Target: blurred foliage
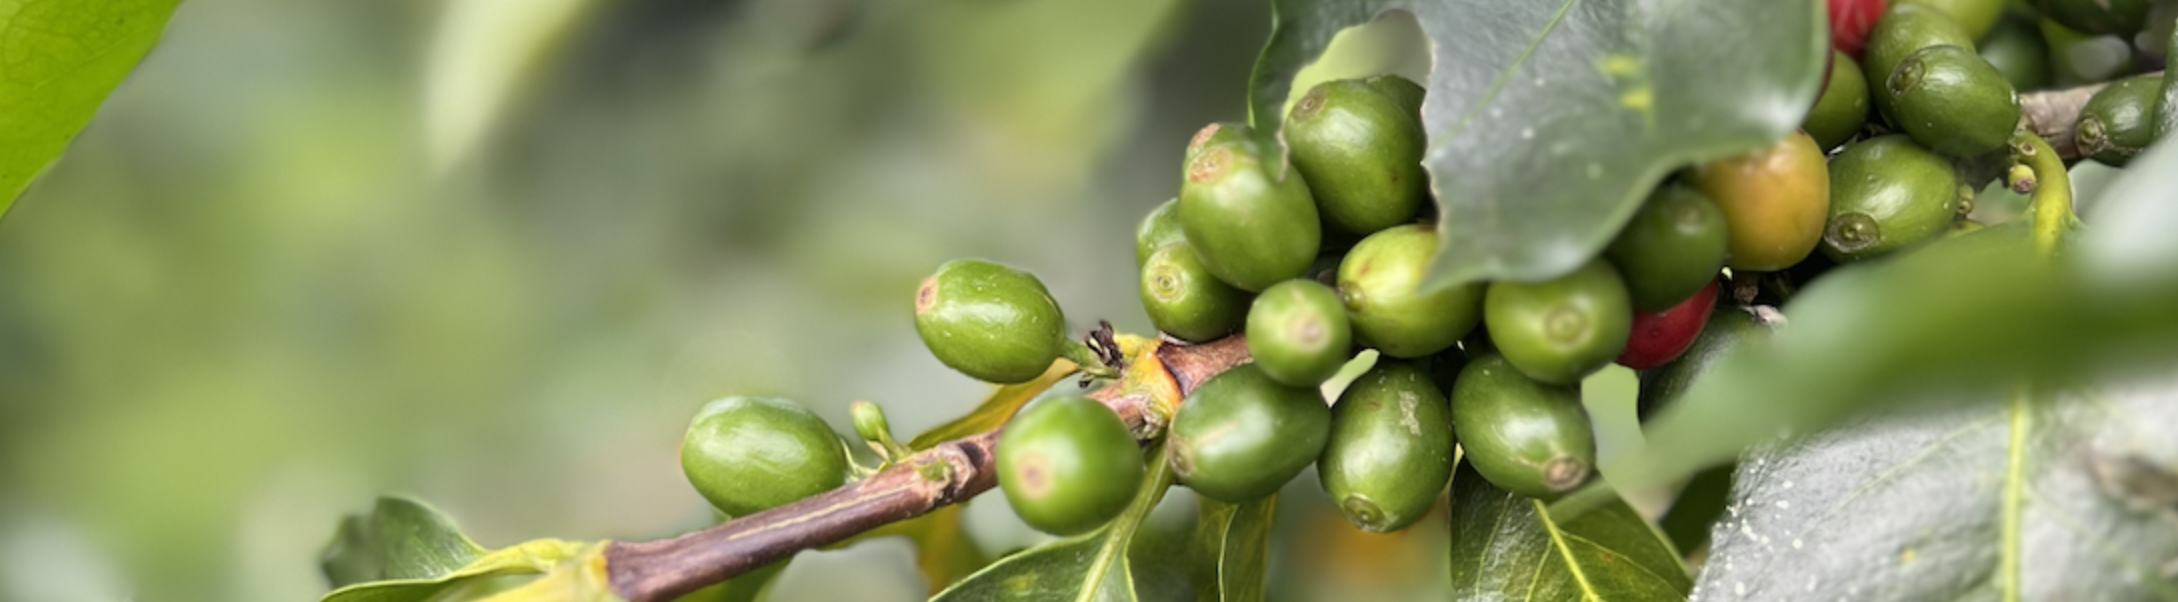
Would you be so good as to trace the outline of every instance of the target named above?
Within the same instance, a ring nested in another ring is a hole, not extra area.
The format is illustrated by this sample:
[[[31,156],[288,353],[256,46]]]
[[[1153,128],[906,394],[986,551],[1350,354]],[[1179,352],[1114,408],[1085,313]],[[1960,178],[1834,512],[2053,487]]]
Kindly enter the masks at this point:
[[[909,328],[907,299],[921,275],[953,256],[993,257],[1040,273],[1083,330],[1103,316],[1127,332],[1149,330],[1135,300],[1129,238],[1135,218],[1171,195],[1184,140],[1199,124],[1242,117],[1248,70],[1269,23],[1259,0],[909,0],[656,0],[588,3],[565,28],[512,66],[503,103],[431,84],[465,60],[451,46],[515,42],[522,35],[470,40],[452,17],[462,11],[524,11],[527,3],[192,0],[175,13],[165,38],[58,162],[0,222],[0,568],[0,599],[300,600],[326,591],[314,564],[335,523],[385,489],[434,500],[489,548],[543,535],[585,539],[662,536],[712,520],[678,473],[673,446],[696,406],[723,393],[778,393],[804,401],[843,429],[850,399],[881,401],[902,432],[918,432],[970,409],[986,389],[929,359]],[[780,599],[913,599],[923,588],[903,541],[802,555],[775,587]],[[434,168],[430,147],[456,127],[429,117],[434,103],[466,100],[489,106],[470,154]],[[1035,541],[994,501],[965,513],[989,549],[1013,549]]]

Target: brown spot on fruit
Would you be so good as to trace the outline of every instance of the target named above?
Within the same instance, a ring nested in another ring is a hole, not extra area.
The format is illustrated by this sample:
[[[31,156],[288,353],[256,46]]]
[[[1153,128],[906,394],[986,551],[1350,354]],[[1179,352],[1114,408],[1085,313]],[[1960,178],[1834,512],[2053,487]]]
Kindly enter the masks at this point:
[[[1221,129],[1222,124],[1214,123],[1202,128],[1192,136],[1185,152],[1190,156],[1199,151],[1203,145]]]
[[[1219,179],[1224,175],[1232,161],[1232,153],[1228,147],[1220,146],[1201,152],[1189,162],[1188,177],[1191,182],[1205,182]]]
[[[1553,491],[1561,492],[1570,490],[1586,481],[1589,471],[1587,463],[1579,459],[1567,456],[1560,456],[1549,461],[1543,468],[1543,476],[1546,487]]]
[[[923,315],[934,305],[937,294],[937,275],[932,275],[921,282],[916,295],[916,315]]]

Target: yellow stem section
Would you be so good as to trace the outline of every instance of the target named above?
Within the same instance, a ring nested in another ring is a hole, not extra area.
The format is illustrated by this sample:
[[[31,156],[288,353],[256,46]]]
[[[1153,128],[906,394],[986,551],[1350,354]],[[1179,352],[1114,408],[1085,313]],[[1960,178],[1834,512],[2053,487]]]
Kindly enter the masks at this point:
[[[2033,229],[2033,237],[2038,253],[2044,257],[2053,257],[2063,236],[2077,221],[2073,211],[2072,188],[2063,161],[2052,147],[2039,136],[2031,133],[2023,133],[2020,138],[2026,152],[2020,154],[2024,164],[2034,171],[2036,186],[2029,205]]]

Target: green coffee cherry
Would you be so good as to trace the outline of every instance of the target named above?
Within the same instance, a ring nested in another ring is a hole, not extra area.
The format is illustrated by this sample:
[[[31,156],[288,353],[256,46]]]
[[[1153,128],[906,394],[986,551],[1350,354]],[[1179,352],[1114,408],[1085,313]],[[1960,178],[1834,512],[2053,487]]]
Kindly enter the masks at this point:
[[[1136,258],[1138,268],[1148,262],[1150,255],[1162,246],[1185,240],[1177,218],[1177,197],[1159,205],[1146,215],[1137,227],[1136,234]]]
[[[1281,153],[1262,148],[1240,124],[1213,124],[1197,134],[1189,152],[1177,209],[1183,232],[1205,265],[1222,280],[1244,290],[1259,291],[1275,283],[1301,275],[1316,256],[1322,235],[1317,209],[1301,174],[1286,164]]]
[[[698,412],[685,434],[679,453],[683,470],[691,485],[717,510],[729,516],[744,516],[837,488],[847,480],[849,463],[843,442],[820,417],[799,404],[779,398],[752,396],[732,396],[709,402]]]
[[[1680,357],[1662,366],[1640,372],[1637,402],[1638,414],[1643,421],[1675,401],[1720,359],[1729,355],[1737,346],[1767,339],[1774,325],[1762,318],[1755,309],[1744,307],[1719,307],[1711,315],[1702,332]],[[1774,310],[1764,307],[1760,310],[1774,316]]]
[[[1873,101],[1880,114],[1892,123],[1898,123],[1893,96],[1886,87],[1894,69],[1914,52],[1927,47],[1948,45],[1969,48],[1973,47],[1973,39],[1956,20],[1941,11],[1918,4],[1892,4],[1870,31],[1860,65]]]
[[[1450,404],[1422,367],[1414,362],[1385,361],[1358,378],[1344,391],[1332,409],[1332,432],[1317,465],[1321,484],[1349,521],[1364,532],[1388,532],[1403,528],[1426,514],[1451,477],[1454,444]]]
[[[2111,34],[2128,37],[2141,30],[2146,24],[2150,0],[2034,0],[2035,7],[2046,17],[2066,27],[2088,34]]]
[[[1835,148],[1853,138],[1869,120],[1869,81],[1860,72],[1860,64],[1838,50],[1830,50],[1830,81],[1823,89],[1823,97],[1814,99],[1814,109],[1808,110],[1808,117],[1799,124],[1799,129],[1808,133],[1821,148]]]
[[[1289,387],[1275,382],[1253,364],[1243,364],[1216,375],[1189,393],[1173,417],[1169,433],[1172,467],[1180,481],[1204,496],[1229,503],[1243,503],[1271,494],[1320,456],[1330,429],[1330,413],[1316,388]]]
[[[1338,295],[1328,286],[1314,280],[1294,279],[1271,286],[1256,298],[1246,317],[1246,343],[1255,365],[1272,379],[1289,386],[1312,387],[1319,385],[1337,372],[1351,356],[1352,341],[1349,321]]]
[[[1027,382],[1042,374],[1071,342],[1066,338],[1063,312],[1041,282],[1032,274],[988,261],[965,259],[948,262],[923,281],[917,292],[915,318],[916,329],[928,349],[944,364],[979,380],[1005,384]]]
[[[1424,87],[1413,81],[1398,75],[1390,74],[1381,74],[1362,79],[1364,83],[1397,101],[1404,111],[1415,117],[1417,123],[1421,123],[1420,112],[1425,100],[1426,92]]]
[[[1412,220],[1427,194],[1427,180],[1420,163],[1426,143],[1418,120],[1400,101],[1359,80],[1337,80],[1318,84],[1297,102],[1286,119],[1283,134],[1294,166],[1304,177],[1325,220],[1348,232],[1370,233]]]
[[[1572,384],[1608,364],[1623,351],[1631,330],[1632,310],[1622,278],[1607,262],[1592,260],[1575,271],[1552,280],[1534,283],[1492,282],[1485,299],[1485,323],[1490,336],[1504,358],[1532,379],[1551,384]]]
[[[1959,191],[1962,181],[1951,162],[1924,149],[1905,136],[1893,134],[1863,140],[1849,145],[1831,160],[1830,169],[1832,198],[1822,246],[1825,255],[1842,262],[1875,257],[1943,235],[1958,213]]]
[[[2111,82],[2093,95],[2081,111],[2074,129],[2076,145],[2080,154],[2111,166],[2123,167],[2138,153],[2156,140],[2154,132],[2163,78],[2159,75],[2142,75]]]
[[[1040,531],[1063,536],[1090,532],[1118,515],[1136,495],[1144,471],[1143,460],[1136,441],[1120,418],[1104,405],[1078,394],[1066,393],[1038,400],[1023,408],[1003,426],[995,452],[999,483],[1010,506],[1023,521]]]
[[[1942,11],[1953,18],[1971,38],[1979,39],[1993,27],[2004,12],[2006,0],[1892,0],[1900,4],[1919,4]]]
[[[1471,283],[1425,291],[1419,289],[1438,245],[1435,230],[1429,225],[1411,224],[1385,229],[1369,236],[1351,250],[1340,265],[1337,279],[1339,290],[1359,342],[1394,358],[1422,358],[1450,347],[1474,328],[1479,319],[1483,285]]]
[[[1912,53],[1894,69],[1884,86],[1893,100],[1892,121],[1922,145],[1943,155],[1962,158],[1974,157],[2004,148],[2018,125],[2021,110],[2018,95],[2004,76],[1967,46],[1931,46]]]
[[[1501,356],[1487,355],[1474,358],[1460,375],[1450,397],[1456,435],[1468,461],[1487,480],[1499,488],[1535,498],[1550,500],[1585,483],[1594,466],[1595,450],[1593,430],[1576,386],[1547,384],[1531,379]]]
[[[2002,74],[2015,90],[2026,91],[2041,89],[2050,86],[2053,80],[2051,61],[2051,48],[2031,18],[2011,14],[2002,20],[1977,43],[1977,53]]]
[[[1814,107],[1803,121],[1802,128],[1824,149],[1835,148],[1849,140],[1860,131],[1867,119],[1869,108],[1869,97],[1866,80],[1855,60],[1841,51],[1833,50],[1830,74],[1825,88]]]
[[[1635,311],[1652,312],[1670,308],[1697,292],[1717,275],[1723,265],[1728,239],[1723,214],[1713,201],[1696,189],[1667,183],[1655,191],[1605,251],[1606,256],[1624,277],[1627,291]]]
[[[1144,309],[1159,330],[1185,341],[1200,342],[1220,338],[1240,330],[1247,318],[1251,295],[1215,277],[1200,260],[1191,244],[1181,241],[1165,245],[1152,253],[1139,272],[1139,294]]]
[[[2178,101],[2158,103],[2153,131],[2158,138],[2178,130]],[[2167,71],[2162,86],[2163,98],[2178,98],[2178,77],[2169,76]],[[2178,24],[2174,24],[2173,30],[2169,41],[2166,45],[2166,57],[2178,57]]]

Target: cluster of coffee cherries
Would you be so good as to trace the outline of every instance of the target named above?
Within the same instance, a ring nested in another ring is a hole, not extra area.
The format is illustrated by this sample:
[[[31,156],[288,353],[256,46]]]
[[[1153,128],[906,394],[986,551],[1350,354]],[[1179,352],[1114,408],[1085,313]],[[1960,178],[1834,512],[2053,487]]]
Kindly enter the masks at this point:
[[[999,435],[995,459],[1004,496],[1025,523],[1056,535],[1082,534],[1102,526],[1134,500],[1146,467],[1141,441],[1162,438],[1178,482],[1208,498],[1239,504],[1272,494],[1313,464],[1324,490],[1356,528],[1377,532],[1398,530],[1423,516],[1444,491],[1459,457],[1496,488],[1540,499],[1560,497],[1592,478],[1595,436],[1578,389],[1583,379],[1614,362],[1640,371],[1642,415],[1677,396],[1719,353],[1769,332],[1779,295],[1757,284],[1774,275],[1801,283],[1839,265],[1889,255],[1981,226],[1968,218],[1975,192],[2020,156],[2018,78],[1998,67],[2004,52],[1975,51],[1976,36],[1999,33],[2003,0],[1833,0],[1833,52],[1824,91],[1799,130],[1743,155],[1686,166],[1656,187],[1601,254],[1553,279],[1432,285],[1424,278],[1438,247],[1436,208],[1423,164],[1422,87],[1392,74],[1324,82],[1297,100],[1274,133],[1223,122],[1200,129],[1185,148],[1179,194],[1144,217],[1135,238],[1141,306],[1170,345],[1198,344],[1243,334],[1251,360],[1211,377],[1143,429],[1130,428],[1110,407],[1066,387],[1044,395],[1012,415]],[[1110,338],[1072,339],[1061,307],[1035,275],[998,263],[964,258],[941,265],[916,291],[914,325],[932,355],[954,370],[994,384],[1033,382],[1066,358],[1089,377],[1119,378],[1120,354]],[[836,487],[858,473],[843,442],[806,408],[773,398],[731,397],[708,404],[690,428],[680,455],[691,482],[725,515],[743,515]],[[2119,165],[2153,139],[2154,82],[2123,79],[2096,95],[2077,127],[2082,155]],[[2084,31],[2110,31],[2108,6],[2134,7],[2138,0],[2044,0],[2045,16]],[[904,456],[873,405],[856,405],[856,430],[884,458]],[[1365,354],[1374,361],[1327,405],[1323,384]]]
[[[1150,212],[1136,231],[1140,299],[1150,320],[1172,344],[1204,343],[1243,333],[1251,360],[1201,382],[1172,410],[1164,435],[1172,470],[1182,484],[1208,498],[1240,504],[1274,493],[1313,464],[1324,490],[1356,528],[1376,532],[1397,530],[1423,517],[1448,484],[1458,452],[1495,487],[1539,498],[1554,498],[1586,482],[1594,472],[1595,436],[1578,391],[1581,380],[1614,361],[1640,369],[1663,367],[1695,343],[1718,300],[1718,277],[1730,255],[1785,252],[1735,249],[1727,227],[1731,214],[1705,188],[1756,197],[1760,209],[1783,179],[1821,175],[1822,155],[1812,148],[1784,173],[1740,167],[1768,162],[1759,156],[1695,169],[1686,183],[1662,186],[1606,253],[1550,281],[1427,286],[1425,276],[1439,241],[1423,166],[1422,87],[1395,75],[1317,84],[1296,101],[1275,138],[1236,123],[1211,124],[1192,137],[1184,154],[1180,195]],[[1002,490],[1025,522],[1056,535],[1085,532],[1114,517],[1133,496],[1144,461],[1135,437],[1107,406],[1063,392],[1025,406],[1002,431],[997,452]],[[1036,378],[1055,358],[1095,358],[1095,350],[1064,335],[1062,311],[1033,275],[985,260],[958,260],[942,266],[917,292],[917,327],[930,350],[945,364],[982,380],[1007,384]],[[1366,351],[1374,361],[1327,405],[1322,385]],[[1825,188],[1785,182],[1794,193],[1823,195]]]
[[[2141,38],[2151,18],[2148,0],[2038,0],[2032,3],[1982,0],[1830,0],[1834,53],[1823,99],[1810,116],[1805,128],[1826,148],[1835,148],[1867,130],[1899,132],[1924,149],[1955,161],[1973,161],[2001,151],[2021,119],[2017,91],[2045,88],[2058,81],[2057,68],[2073,63],[2053,51],[2100,34],[2142,47],[2131,55],[2162,55],[2165,40]],[[2157,137],[2161,73],[2124,76],[2123,71],[2154,71],[2157,61],[2137,60],[2118,68],[2119,76],[2095,93],[2073,124],[2075,155],[2121,168]],[[1872,100],[1878,120],[1867,114]]]

